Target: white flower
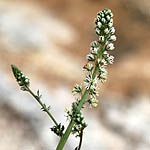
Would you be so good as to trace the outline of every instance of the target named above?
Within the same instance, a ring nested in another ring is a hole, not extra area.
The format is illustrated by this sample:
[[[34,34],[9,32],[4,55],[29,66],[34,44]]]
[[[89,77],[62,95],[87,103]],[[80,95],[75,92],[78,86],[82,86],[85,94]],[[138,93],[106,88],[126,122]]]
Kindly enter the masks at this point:
[[[110,28],[114,25],[113,24],[112,22],[109,22],[108,25]]]
[[[104,18],[103,18],[100,20],[104,23],[106,23],[106,19]]]
[[[99,34],[100,34],[100,29],[98,28],[96,28],[96,33]]]
[[[82,91],[82,85],[75,84],[72,90],[73,95],[78,94],[76,93],[81,93]]]
[[[104,51],[103,55],[107,57],[109,57],[109,55],[107,51]]]
[[[109,14],[110,16],[111,10],[109,9],[104,9],[104,12],[107,16]]]
[[[87,58],[88,61],[94,61],[95,60],[95,56],[93,54],[89,53],[86,58]]]
[[[113,24],[113,19],[111,17],[110,22],[111,23]]]
[[[100,72],[99,77],[98,75],[99,80],[103,83],[106,82],[107,76],[107,71],[105,72]]]
[[[105,66],[100,66],[99,68],[99,72],[105,74],[103,75],[107,75],[107,70],[103,67]]]
[[[107,61],[103,58],[101,61],[102,66],[107,66]]]
[[[93,64],[89,63],[87,64],[83,67],[83,71],[86,70],[87,71],[91,71],[93,68]]]
[[[98,104],[96,104],[100,101],[97,100],[95,94],[94,96],[90,96],[90,99],[88,100],[89,104],[93,106],[93,107],[97,107]]]
[[[103,12],[101,10],[100,12],[100,16],[103,17],[105,16]]]
[[[102,24],[103,23],[99,22],[97,24],[100,29],[102,25]]]
[[[117,36],[113,35],[108,39],[111,41],[116,41],[116,37]]]
[[[114,34],[115,32],[115,28],[113,26],[110,30],[110,33]]]
[[[91,70],[92,70],[93,66],[93,64],[88,63],[88,69]]]
[[[108,57],[107,60],[110,64],[113,64],[114,60],[114,55],[113,57],[112,55]]]
[[[90,90],[89,94],[92,95],[98,96],[98,90],[97,86],[98,82],[98,78],[96,76],[96,78],[91,80],[90,89]]]
[[[110,12],[110,16],[113,17],[114,16],[112,12]]]
[[[88,75],[87,73],[84,81],[86,89],[89,89],[92,81],[93,79],[92,80],[92,76],[89,72]]]
[[[104,36],[99,36],[99,40],[100,42],[104,42],[105,39]]]
[[[93,54],[97,55],[99,50],[99,47],[93,47],[95,48],[91,47],[90,49],[92,54]]]
[[[92,41],[90,45],[93,47],[97,47],[98,45],[97,41],[93,41],[93,43]]]
[[[110,43],[106,46],[107,50],[113,50],[115,48],[113,43]]]
[[[107,34],[109,33],[109,29],[107,28],[103,31]]]
[[[108,14],[106,17],[106,18],[108,22],[111,18]]]
[[[98,78],[97,77],[93,79],[91,73],[87,73],[89,74],[86,74],[85,81],[84,79],[85,86],[87,90],[90,89],[94,92],[96,92],[97,88]]]

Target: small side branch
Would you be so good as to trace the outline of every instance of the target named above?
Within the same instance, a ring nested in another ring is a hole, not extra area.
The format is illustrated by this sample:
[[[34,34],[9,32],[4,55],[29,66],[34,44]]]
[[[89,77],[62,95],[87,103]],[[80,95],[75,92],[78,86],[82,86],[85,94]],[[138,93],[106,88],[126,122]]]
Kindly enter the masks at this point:
[[[41,102],[40,97],[32,92],[29,87],[26,86],[27,91],[32,95],[41,106],[43,110],[47,113],[50,118],[51,120],[52,118],[52,120],[56,126],[60,126],[59,125],[55,119],[49,111],[49,110],[46,106],[46,105]]]

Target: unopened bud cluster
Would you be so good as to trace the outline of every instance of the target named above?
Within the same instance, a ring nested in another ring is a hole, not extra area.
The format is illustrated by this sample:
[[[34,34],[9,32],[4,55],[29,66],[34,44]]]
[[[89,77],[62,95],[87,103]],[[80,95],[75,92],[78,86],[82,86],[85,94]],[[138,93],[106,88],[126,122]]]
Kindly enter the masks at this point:
[[[65,130],[64,125],[61,125],[61,122],[58,126],[54,125],[51,129],[50,127],[51,131],[53,131],[56,135],[61,137],[63,134],[64,128]]]
[[[74,125],[72,129],[72,133],[77,135],[75,136],[77,137],[81,135],[81,130],[82,130],[87,127],[87,124],[84,120],[84,118],[80,111],[78,111],[77,107],[80,101],[76,100],[78,101],[72,103],[72,107],[71,111],[67,111],[68,116],[66,117],[68,117],[74,121]]]
[[[25,88],[29,87],[30,82],[29,81],[28,77],[23,74],[25,73],[21,72],[22,71],[18,69],[15,65],[11,65],[12,70],[15,77],[17,81],[17,82],[21,88],[21,90],[25,90],[23,91],[28,90]]]
[[[84,122],[84,118],[83,115],[80,113],[82,112],[79,112],[73,116],[73,119],[75,123],[73,127],[72,132],[73,134],[76,133],[76,136],[80,136],[81,134],[81,130],[83,130],[86,126],[87,128],[87,125],[85,121]]]

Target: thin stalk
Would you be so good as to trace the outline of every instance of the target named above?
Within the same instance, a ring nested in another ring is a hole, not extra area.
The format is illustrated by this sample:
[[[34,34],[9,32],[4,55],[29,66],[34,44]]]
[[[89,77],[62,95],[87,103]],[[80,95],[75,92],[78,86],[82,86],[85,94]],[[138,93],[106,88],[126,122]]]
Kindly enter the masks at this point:
[[[52,115],[46,107],[41,101],[39,96],[35,95],[30,89],[30,88],[26,86],[27,90],[36,100],[41,106],[46,113],[47,113],[50,118],[51,120],[52,118],[52,120],[57,127],[58,125],[58,124],[54,117]]]
[[[83,130],[82,128],[81,133],[80,140],[78,148],[78,150],[82,149],[81,148],[82,143],[83,139]]]
[[[62,150],[71,132],[74,124],[74,120],[73,122],[72,118],[64,134],[60,140],[58,145],[56,149],[57,150]],[[88,95],[89,91],[89,90],[86,89],[84,93],[81,98],[80,102],[77,108],[78,110],[79,111],[80,111],[84,104]],[[101,59],[103,52],[105,43],[104,42],[101,46],[101,50],[100,50],[98,58]],[[96,76],[96,74],[98,70],[98,64],[96,63],[94,71],[92,75],[93,80]]]

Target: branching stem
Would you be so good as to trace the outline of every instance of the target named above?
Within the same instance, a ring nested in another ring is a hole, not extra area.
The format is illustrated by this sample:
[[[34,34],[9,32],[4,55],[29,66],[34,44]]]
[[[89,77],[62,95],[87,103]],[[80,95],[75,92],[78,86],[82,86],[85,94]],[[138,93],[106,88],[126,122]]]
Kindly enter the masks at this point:
[[[74,124],[74,122],[72,118],[64,134],[60,140],[58,145],[56,149],[57,150],[62,150],[71,132]],[[84,104],[88,95],[89,91],[89,90],[86,89],[84,93],[81,98],[80,102],[77,108],[78,110],[79,111],[80,111]],[[99,57],[97,58],[101,59],[103,52],[105,43],[104,42],[101,46],[100,52],[99,53]],[[96,76],[96,74],[98,70],[98,64],[96,63],[94,71],[92,75],[93,80]]]

